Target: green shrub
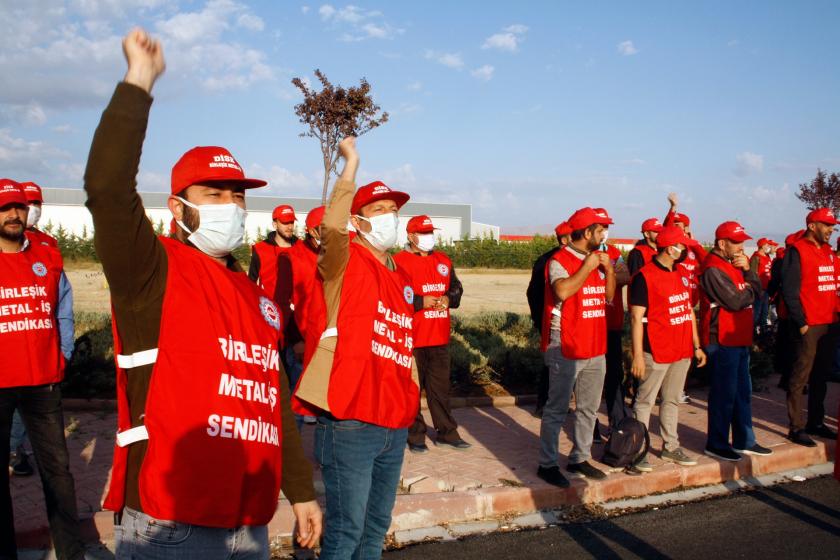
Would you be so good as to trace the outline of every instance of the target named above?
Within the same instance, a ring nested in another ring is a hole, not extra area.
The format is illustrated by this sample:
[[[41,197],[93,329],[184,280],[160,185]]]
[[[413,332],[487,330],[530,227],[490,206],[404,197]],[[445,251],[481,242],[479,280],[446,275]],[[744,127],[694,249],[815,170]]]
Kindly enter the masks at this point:
[[[116,385],[111,318],[109,313],[77,312],[75,316],[76,338],[72,360],[67,365],[62,390],[63,394],[70,397],[89,398],[114,398]]]

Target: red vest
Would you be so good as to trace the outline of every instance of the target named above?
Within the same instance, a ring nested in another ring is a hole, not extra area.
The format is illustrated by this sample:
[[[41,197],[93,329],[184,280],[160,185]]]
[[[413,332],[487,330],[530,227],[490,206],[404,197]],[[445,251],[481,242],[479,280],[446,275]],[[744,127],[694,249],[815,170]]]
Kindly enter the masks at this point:
[[[686,255],[682,262],[678,263],[678,269],[688,281],[692,308],[698,304],[700,296],[700,292],[698,280],[699,276],[700,260],[705,259],[706,255],[705,250],[698,243],[686,247]]]
[[[613,331],[617,330],[622,331],[624,324],[624,308],[623,287],[616,286],[615,293],[612,302],[608,302],[606,307],[607,313],[607,329]],[[607,245],[607,252],[614,266],[620,257],[621,259],[621,251],[612,245]]]
[[[393,258],[396,262],[406,273],[410,279],[415,294],[438,297],[448,294],[450,286],[451,261],[446,254],[438,251],[431,252],[427,257],[407,251],[402,251]],[[414,347],[420,347],[441,346],[449,343],[451,321],[448,309],[441,310],[433,309],[422,309],[414,313]]]
[[[560,345],[563,356],[568,359],[587,359],[606,354],[606,281],[600,270],[596,268],[590,274],[579,290],[562,303],[560,325]],[[565,247],[556,253],[552,258],[561,264],[571,277],[582,265],[583,261],[570,247]],[[547,290],[547,301],[554,302],[553,290]],[[544,329],[544,338],[547,342],[548,329]],[[550,315],[550,309],[545,315]]]
[[[277,281],[277,260],[279,255],[292,249],[288,247],[281,247],[263,240],[253,245],[254,250],[258,256],[260,265],[258,283],[273,299]]]
[[[121,436],[131,427],[126,386],[127,368],[155,363],[147,397],[144,422],[148,435],[148,446],[140,472],[139,489],[143,511],[152,517],[211,527],[232,528],[244,525],[265,525],[273,518],[280,492],[282,435],[279,378],[280,373],[279,347],[282,330],[279,309],[245,274],[232,272],[204,254],[170,238],[160,238],[168,257],[167,282],[162,311],[159,344],[156,357],[148,358],[149,351],[117,358],[118,419]],[[117,446],[106,508],[119,512],[124,505],[126,447]],[[115,354],[123,351],[119,337],[115,335]]]
[[[0,388],[46,385],[60,382],[64,376],[64,359],[61,353],[56,314],[58,303],[58,286],[63,265],[61,257],[57,250],[31,241],[30,232],[25,233],[30,242],[23,251],[16,253],[0,253],[0,353],[3,357],[2,373],[0,373]]]
[[[824,244],[818,247],[810,240],[802,238],[794,244],[800,256],[801,270],[801,276],[800,299],[807,324],[813,326],[833,323],[836,318],[837,302],[834,254],[828,244]]]
[[[687,279],[677,271],[665,271],[655,263],[651,262],[638,271],[645,279],[648,295],[646,318],[648,338],[655,363],[672,363],[687,358],[691,358],[693,353],[693,332],[690,295]]]
[[[657,250],[652,248],[645,240],[642,240],[633,247],[641,254],[644,264],[648,264],[657,254]]]
[[[753,308],[750,306],[739,311],[730,311],[717,304],[711,302],[705,292],[701,289],[700,308],[700,333],[702,345],[706,346],[710,344],[710,334],[713,315],[716,315],[717,327],[717,339],[719,344],[725,346],[751,346],[753,339]],[[701,266],[701,274],[711,268],[719,269],[728,276],[739,290],[745,290],[747,286],[742,271],[736,268],[727,261],[714,253],[709,253]]]
[[[36,243],[49,246],[58,249],[58,243],[56,239],[50,235],[35,228],[29,228],[26,232],[27,237],[31,243]]]
[[[314,250],[304,241],[299,241],[293,245],[287,254],[292,266],[292,279],[293,283],[292,298],[293,311],[297,328],[306,341],[310,320],[310,312],[319,312],[324,315],[323,322],[325,322],[325,308],[323,304],[323,297],[317,269],[318,252]],[[313,297],[321,293],[320,299]],[[319,337],[323,327],[317,333]]]
[[[754,253],[751,258],[757,260],[758,263],[757,268],[757,273],[761,283],[762,289],[766,291],[770,281],[772,260],[770,257],[759,250]]]
[[[406,428],[412,424],[419,406],[419,388],[412,375],[413,346],[412,333],[414,292],[404,271],[398,267],[396,271],[388,270],[367,248],[351,241],[349,259],[344,275],[336,326],[336,345],[327,393],[327,400],[331,414],[338,419],[353,419],[389,428]],[[296,410],[305,409],[306,403],[296,404]]]

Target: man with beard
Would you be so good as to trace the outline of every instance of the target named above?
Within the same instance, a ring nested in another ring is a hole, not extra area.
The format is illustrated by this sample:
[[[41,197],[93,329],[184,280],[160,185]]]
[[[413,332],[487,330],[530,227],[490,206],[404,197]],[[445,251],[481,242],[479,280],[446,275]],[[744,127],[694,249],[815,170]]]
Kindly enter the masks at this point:
[[[837,434],[824,424],[825,411],[824,407],[827,377],[831,372],[836,338],[837,302],[835,260],[830,243],[830,238],[838,222],[830,208],[818,208],[807,215],[805,233],[786,251],[782,267],[782,295],[788,311],[795,340],[795,358],[787,389],[787,405],[790,424],[789,440],[809,448],[816,445],[809,435],[833,440]],[[807,422],[803,422],[803,388],[808,384],[808,401]]]
[[[607,333],[606,304],[613,299],[616,284],[615,273],[608,254],[598,250],[605,238],[604,232],[612,220],[587,206],[575,212],[567,221],[572,231],[570,243],[555,254],[548,262],[549,280],[546,291],[542,344],[545,362],[550,371],[549,396],[543,412],[540,434],[541,445],[537,475],[550,484],[565,488],[570,484],[558,467],[558,441],[574,390],[576,406],[573,433],[573,446],[566,469],[572,475],[601,480],[607,475],[589,463],[597,412],[600,403],[606,370]]]
[[[51,535],[59,559],[84,557],[84,547],[80,535],[73,475],[69,468],[69,459],[64,433],[64,422],[59,383],[63,380],[65,361],[61,351],[57,312],[59,305],[59,285],[63,270],[62,256],[54,248],[30,241],[25,233],[28,209],[24,192],[20,184],[4,178],[0,182],[0,284],[0,351],[4,357],[3,371],[0,375],[0,457],[8,457],[13,412],[18,409],[28,430],[32,446],[36,456],[47,505],[47,514]],[[16,558],[15,534],[8,471],[5,467],[0,470],[0,545],[0,557]]]
[[[757,274],[761,282],[763,293],[757,300],[755,304],[754,314],[756,334],[761,335],[765,333],[767,329],[767,320],[769,312],[769,303],[768,288],[771,277],[771,268],[773,260],[770,255],[778,244],[771,240],[766,238],[760,238],[757,243],[758,247],[751,257],[750,262],[751,270]]]
[[[627,266],[631,276],[636,274],[644,265],[650,262],[657,253],[656,239],[663,226],[657,218],[649,218],[642,223],[641,229],[642,237],[628,254]]]
[[[295,224],[296,218],[294,208],[289,205],[281,205],[276,207],[272,213],[272,222],[275,230],[270,232],[265,239],[254,244],[252,248],[251,261],[248,274],[249,278],[258,284],[270,295],[274,296],[277,282],[277,260],[280,255],[288,252],[297,240],[295,233]]]

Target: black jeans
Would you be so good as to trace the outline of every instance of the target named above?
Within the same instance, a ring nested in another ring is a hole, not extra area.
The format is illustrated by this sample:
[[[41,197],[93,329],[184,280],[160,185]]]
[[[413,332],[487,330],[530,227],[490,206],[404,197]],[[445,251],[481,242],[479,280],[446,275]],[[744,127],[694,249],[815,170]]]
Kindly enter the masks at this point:
[[[415,348],[414,353],[419,375],[420,387],[425,391],[428,407],[437,436],[437,441],[455,442],[461,439],[457,429],[457,423],[452,415],[449,401],[450,389],[450,357],[448,345]],[[427,427],[422,415],[422,411],[418,410],[418,415],[409,430],[408,441],[412,444],[424,444],[426,435]]]
[[[622,331],[614,330],[607,330],[606,374],[604,385],[604,394],[610,426],[614,429],[628,414],[625,404],[624,375],[622,340]]]
[[[78,519],[74,480],[69,468],[69,458],[64,433],[64,423],[60,391],[58,385],[0,388],[0,458],[7,462],[9,455],[10,432],[14,410],[18,408],[26,427],[35,456],[43,487],[50,530],[58,560],[82,558],[84,554],[84,545],[81,539]],[[3,463],[0,472],[0,559],[16,558],[15,533],[8,470]]]

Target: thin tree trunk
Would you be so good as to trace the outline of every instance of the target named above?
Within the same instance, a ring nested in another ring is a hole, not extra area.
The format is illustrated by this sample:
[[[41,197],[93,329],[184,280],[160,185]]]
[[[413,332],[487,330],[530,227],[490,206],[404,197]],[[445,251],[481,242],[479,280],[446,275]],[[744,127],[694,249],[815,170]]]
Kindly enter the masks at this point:
[[[322,205],[326,205],[328,189],[331,172],[331,168],[329,160],[326,156],[323,161],[325,166],[324,171],[324,175],[322,195]]]

